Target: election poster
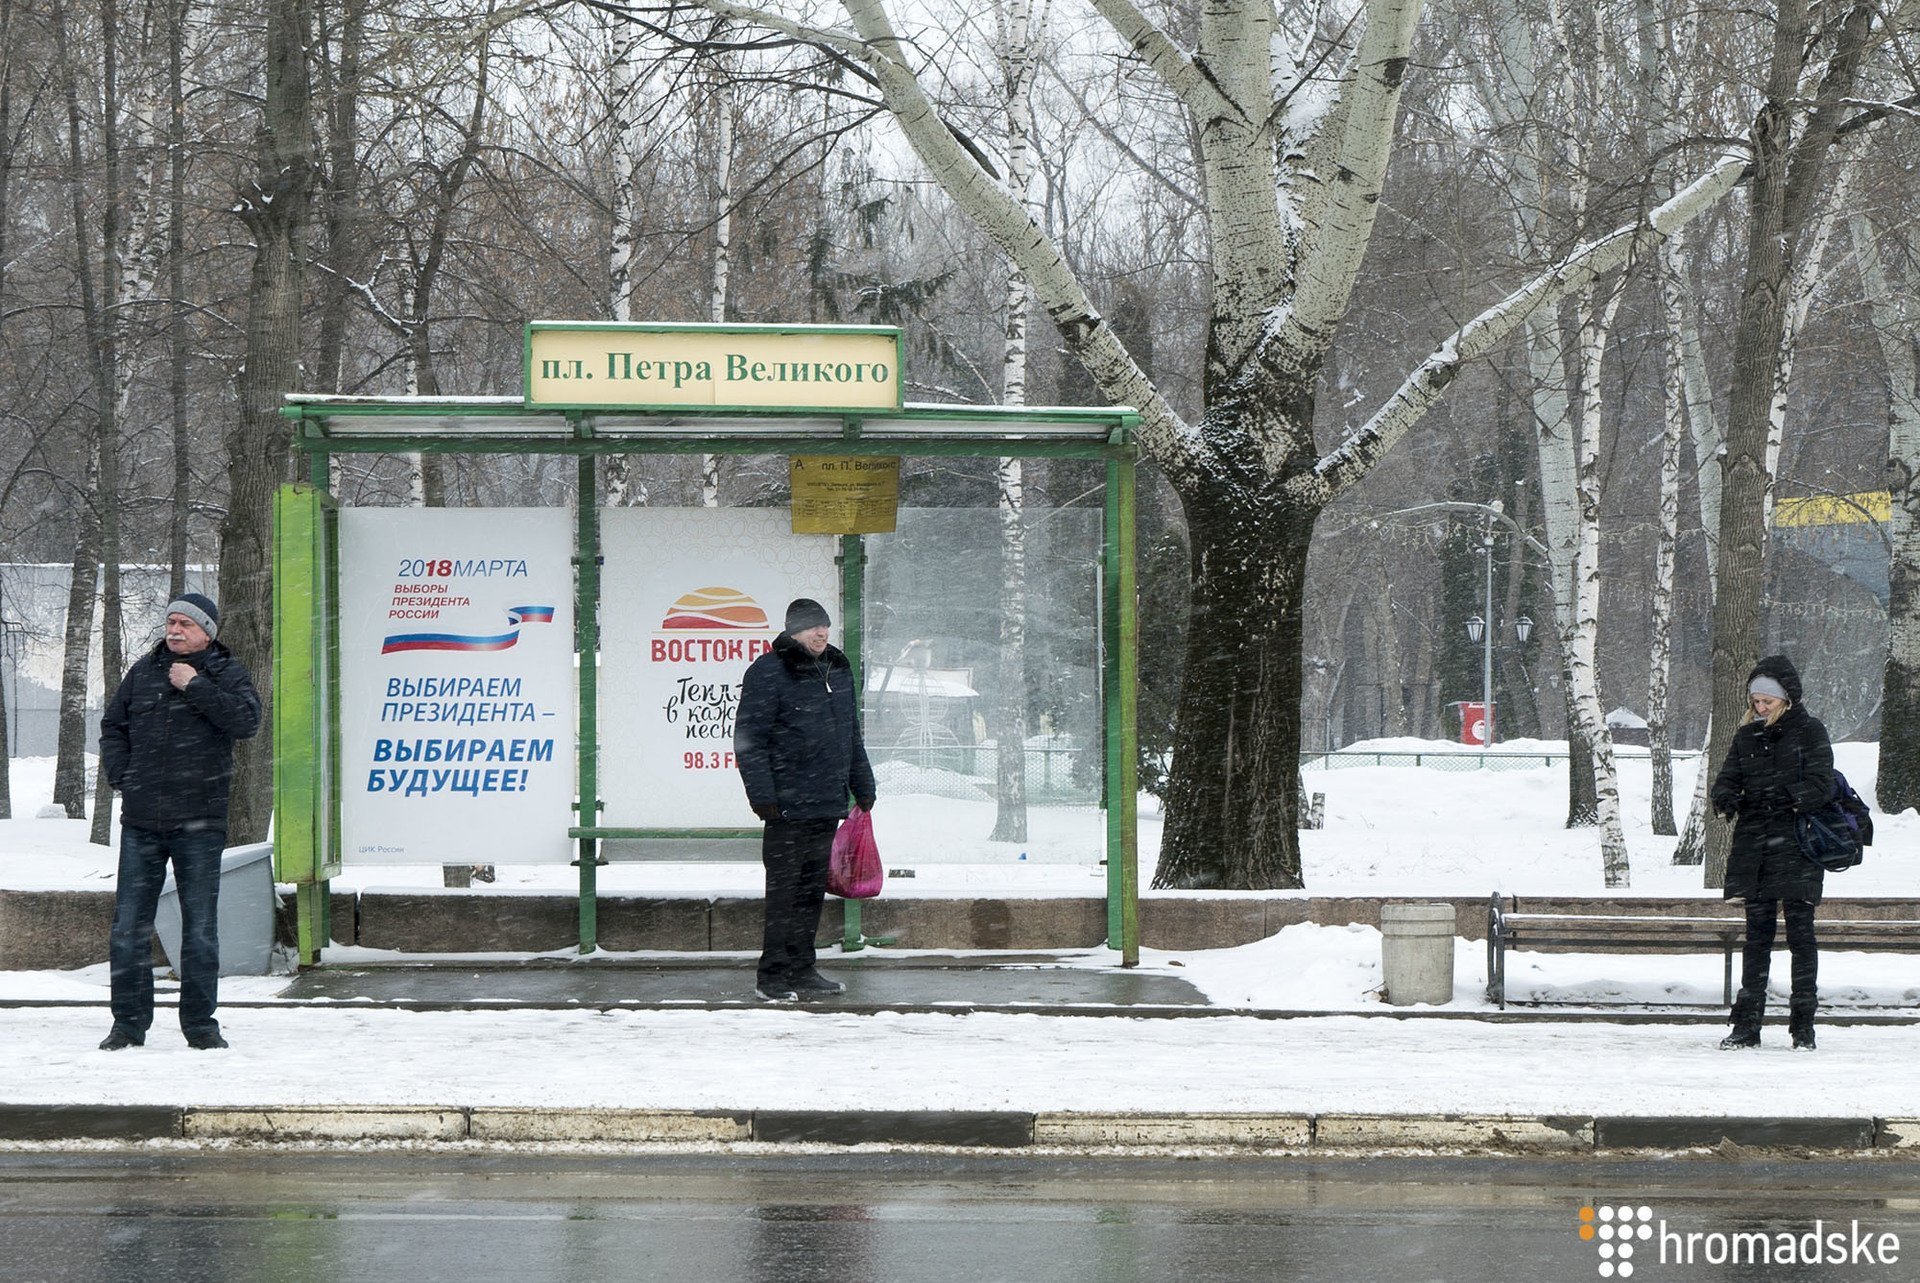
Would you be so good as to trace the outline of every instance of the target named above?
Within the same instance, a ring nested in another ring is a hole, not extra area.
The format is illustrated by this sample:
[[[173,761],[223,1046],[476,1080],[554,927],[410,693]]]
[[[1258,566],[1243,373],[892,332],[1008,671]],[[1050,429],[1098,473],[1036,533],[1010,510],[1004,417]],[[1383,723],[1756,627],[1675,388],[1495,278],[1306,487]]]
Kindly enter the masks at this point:
[[[781,632],[787,603],[796,597],[813,597],[833,615],[833,641],[842,641],[835,538],[794,535],[787,509],[689,509],[625,508],[604,513],[602,635],[599,702],[601,823],[614,828],[730,828],[759,824],[747,804],[733,752],[734,722],[746,668]]]
[[[345,864],[567,863],[574,854],[566,831],[574,822],[576,713],[571,515],[562,509],[345,509],[339,514],[342,851]]]

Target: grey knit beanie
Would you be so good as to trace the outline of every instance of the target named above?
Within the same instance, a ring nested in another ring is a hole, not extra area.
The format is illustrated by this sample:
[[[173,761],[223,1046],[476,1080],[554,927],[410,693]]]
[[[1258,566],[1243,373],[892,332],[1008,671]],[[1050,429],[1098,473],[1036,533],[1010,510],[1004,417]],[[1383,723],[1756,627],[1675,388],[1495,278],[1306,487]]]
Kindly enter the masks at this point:
[[[210,640],[217,637],[219,628],[219,612],[217,606],[210,598],[198,593],[185,593],[169,603],[165,615],[181,614],[196,622],[207,634]]]

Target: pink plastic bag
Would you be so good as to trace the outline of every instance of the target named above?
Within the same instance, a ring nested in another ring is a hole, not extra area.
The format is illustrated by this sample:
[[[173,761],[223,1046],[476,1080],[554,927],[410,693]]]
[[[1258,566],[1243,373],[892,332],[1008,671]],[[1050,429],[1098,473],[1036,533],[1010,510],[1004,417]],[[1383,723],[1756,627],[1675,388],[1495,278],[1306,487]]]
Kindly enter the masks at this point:
[[[832,843],[827,889],[830,894],[849,899],[865,899],[877,897],[882,889],[884,871],[873,835],[871,812],[855,809],[838,827]]]

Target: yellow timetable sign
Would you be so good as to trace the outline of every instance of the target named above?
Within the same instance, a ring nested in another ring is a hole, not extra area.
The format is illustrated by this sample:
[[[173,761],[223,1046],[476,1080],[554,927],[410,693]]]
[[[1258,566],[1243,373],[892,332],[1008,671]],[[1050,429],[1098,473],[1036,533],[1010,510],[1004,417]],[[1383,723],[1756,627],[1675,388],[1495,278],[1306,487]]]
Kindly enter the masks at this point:
[[[899,486],[899,457],[835,457],[791,456],[790,473],[792,528],[794,534],[849,534],[890,533],[896,529]]]
[[[719,325],[674,327],[596,323],[532,322],[526,330],[526,401],[528,405],[638,409],[705,408],[853,410],[901,407],[900,333],[893,328],[844,326],[806,328]]]

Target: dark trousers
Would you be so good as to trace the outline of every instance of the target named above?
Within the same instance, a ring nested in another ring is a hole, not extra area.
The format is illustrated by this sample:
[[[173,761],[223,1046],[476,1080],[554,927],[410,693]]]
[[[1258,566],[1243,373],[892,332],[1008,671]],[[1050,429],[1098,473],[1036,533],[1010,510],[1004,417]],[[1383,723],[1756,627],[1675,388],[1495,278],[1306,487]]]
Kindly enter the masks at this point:
[[[114,1022],[144,1034],[152,1023],[154,1007],[152,944],[155,916],[169,862],[173,868],[182,921],[181,944],[177,960],[181,982],[179,1015],[182,1031],[188,1035],[218,1028],[213,1015],[218,1001],[219,948],[217,926],[217,904],[225,831],[219,826],[156,832],[123,825],[115,909],[110,938],[111,1005]]]
[[[1816,996],[1818,963],[1815,927],[1815,905],[1810,901],[1749,898],[1745,901],[1746,937],[1743,955],[1742,989],[1764,995],[1769,979],[1771,957],[1776,936],[1777,918],[1784,907],[1786,935],[1791,961],[1791,994],[1795,1001],[1813,1002]]]
[[[832,841],[840,820],[829,818],[768,822],[764,830],[762,854],[765,877],[763,948],[756,977],[760,983],[789,981],[815,967],[815,943],[825,896]]]

